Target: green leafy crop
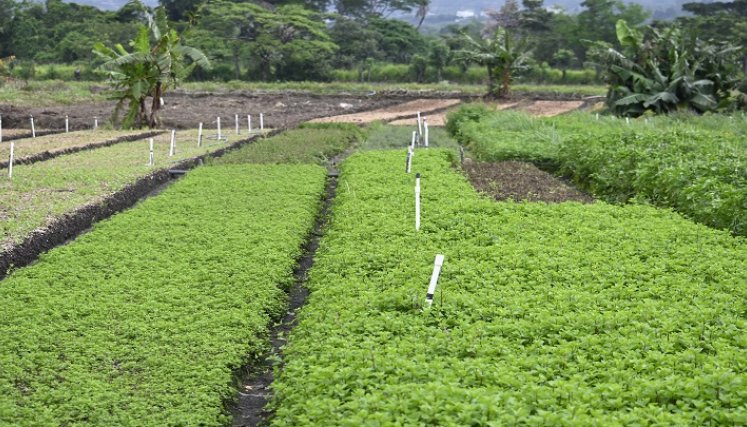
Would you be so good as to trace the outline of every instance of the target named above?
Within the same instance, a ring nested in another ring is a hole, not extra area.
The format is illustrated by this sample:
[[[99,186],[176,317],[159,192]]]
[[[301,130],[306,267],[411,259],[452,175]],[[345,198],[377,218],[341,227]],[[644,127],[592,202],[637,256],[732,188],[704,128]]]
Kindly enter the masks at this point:
[[[287,297],[283,289],[293,282],[292,272],[304,241],[313,224],[324,189],[326,170],[317,166],[275,166],[255,165],[199,168],[155,198],[99,224],[72,243],[45,253],[35,265],[17,271],[0,284],[0,425],[29,426],[91,425],[105,426],[224,426],[230,421],[223,402],[234,397],[233,370],[255,361],[269,347],[268,327],[285,312]]]
[[[331,226],[322,241],[310,278],[311,296],[284,351],[286,364],[274,386],[276,394],[274,426],[385,426],[436,425],[447,426],[554,425],[737,425],[747,423],[747,321],[744,316],[747,305],[747,241],[691,222],[671,212],[639,205],[498,203],[480,197],[462,176],[451,169],[448,151],[419,150],[414,157],[413,171],[422,173],[423,227],[416,233],[413,219],[414,177],[401,169],[404,150],[356,154],[344,163]],[[436,253],[446,257],[432,308],[423,310],[425,294]]]

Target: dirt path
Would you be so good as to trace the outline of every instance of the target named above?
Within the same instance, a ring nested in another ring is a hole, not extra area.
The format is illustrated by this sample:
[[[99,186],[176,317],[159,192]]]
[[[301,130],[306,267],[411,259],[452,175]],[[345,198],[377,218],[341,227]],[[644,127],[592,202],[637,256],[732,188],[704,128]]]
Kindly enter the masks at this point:
[[[349,114],[338,116],[327,117],[314,120],[312,122],[329,123],[348,123],[365,124],[377,121],[390,121],[402,118],[416,116],[418,112],[426,114],[430,112],[437,112],[459,104],[462,101],[458,99],[420,99],[380,109],[353,114]]]
[[[511,161],[492,163],[475,162],[468,159],[464,164],[464,170],[470,181],[477,190],[490,196],[499,201],[506,200],[555,203],[570,201],[589,203],[593,202],[592,198],[552,175],[539,169],[530,163]]]

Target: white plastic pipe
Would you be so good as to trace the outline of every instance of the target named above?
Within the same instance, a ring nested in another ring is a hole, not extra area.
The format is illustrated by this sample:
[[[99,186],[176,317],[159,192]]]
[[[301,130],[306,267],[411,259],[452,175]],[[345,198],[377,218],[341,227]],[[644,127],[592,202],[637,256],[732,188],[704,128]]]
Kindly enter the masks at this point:
[[[93,129],[94,131],[97,130],[98,126],[98,118],[96,117],[94,117],[94,125]]]
[[[66,115],[65,122],[65,132],[68,133],[69,133],[69,117],[70,116]]]
[[[429,145],[429,128],[427,123],[428,122],[424,120],[424,143],[425,147],[428,147]]]
[[[415,198],[415,220],[416,230],[419,231],[421,223],[421,217],[420,219],[421,214],[420,197],[421,193],[420,182],[420,173],[416,174]]]
[[[14,157],[14,143],[12,140],[10,143],[10,153],[8,170],[8,174],[9,178],[12,178],[13,169]]]
[[[433,299],[440,274],[441,269],[444,262],[444,255],[438,254],[435,259],[434,268],[429,285],[426,297],[426,303],[428,309],[432,306]]]
[[[197,146],[200,147],[202,146],[203,130],[203,124],[204,123],[200,122],[198,128],[198,133]]]
[[[172,157],[175,155],[175,151],[176,137],[175,139],[176,134],[176,130],[172,130],[171,134],[170,145],[169,156]]]
[[[596,120],[598,121],[600,117],[598,112],[597,114],[596,112]]]
[[[251,132],[252,130],[252,122],[251,115],[247,115],[248,132]]]
[[[2,116],[0,116],[0,143],[2,143]]]
[[[240,130],[239,117],[237,113],[235,116],[235,131],[236,135],[240,135]]]
[[[411,173],[412,159],[414,153],[409,147],[406,161],[406,173]]]
[[[412,150],[414,150],[416,142],[417,135],[417,131],[413,131],[412,136],[412,138],[410,148]]]
[[[626,124],[629,125],[630,123],[630,118],[628,117],[626,117]]]
[[[159,103],[162,108],[165,104],[165,102],[163,98],[161,97],[159,97]]]
[[[218,140],[222,139],[221,128],[221,121],[220,117],[217,117],[217,136]]]
[[[30,116],[30,121],[32,133],[32,138],[36,138],[35,125],[33,116]]]
[[[149,140],[149,166],[154,166],[154,140],[155,139],[151,138]]]
[[[418,135],[422,135],[423,133],[422,121],[421,112],[417,112],[418,131]]]
[[[260,113],[260,130],[263,131],[264,129],[264,114],[262,113]]]

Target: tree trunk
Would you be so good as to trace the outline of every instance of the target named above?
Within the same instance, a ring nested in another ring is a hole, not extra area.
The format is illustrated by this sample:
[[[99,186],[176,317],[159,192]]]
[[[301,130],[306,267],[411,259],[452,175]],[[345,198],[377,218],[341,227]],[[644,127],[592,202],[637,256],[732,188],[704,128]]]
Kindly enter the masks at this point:
[[[158,112],[160,109],[161,104],[160,103],[162,92],[162,82],[157,82],[152,101],[151,112],[148,124],[150,128],[154,128],[158,127],[159,123]]]
[[[502,70],[502,85],[501,94],[499,94],[503,97],[508,96],[509,92],[510,76],[510,68],[506,67]]]
[[[495,95],[495,85],[493,73],[493,67],[487,64],[486,69],[487,67],[488,81],[488,94],[491,95]]]

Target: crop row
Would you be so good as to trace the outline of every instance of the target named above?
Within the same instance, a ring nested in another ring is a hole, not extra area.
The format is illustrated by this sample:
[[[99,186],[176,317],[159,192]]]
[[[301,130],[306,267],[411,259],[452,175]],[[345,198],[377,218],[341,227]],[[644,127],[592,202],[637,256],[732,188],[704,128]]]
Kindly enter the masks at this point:
[[[269,345],[268,326],[285,311],[287,288],[305,236],[311,230],[324,188],[325,170],[317,166],[234,165],[197,169],[158,196],[147,200],[137,207],[101,223],[69,245],[52,250],[32,266],[12,273],[0,286],[0,425],[29,426],[88,425],[112,426],[225,425],[230,421],[223,404],[236,393],[232,385],[233,371],[256,360]]]
[[[463,176],[451,169],[453,154],[439,150],[417,151],[412,170],[422,172],[423,224],[420,233],[413,230],[414,177],[402,171],[403,151],[371,152],[355,155],[344,163],[331,226],[323,238],[308,284],[312,293],[284,350],[285,365],[275,384],[274,426],[435,425],[447,426],[532,425],[736,425],[747,423],[747,321],[743,315],[747,309],[747,241],[688,221],[671,212],[639,205],[495,203],[477,195]],[[432,309],[424,309],[425,296],[436,253],[446,255]]]
[[[49,225],[57,218],[85,205],[99,203],[104,197],[118,191],[142,177],[186,159],[202,155],[221,149],[238,140],[237,136],[231,135],[228,143],[205,139],[202,147],[197,147],[197,130],[177,132],[177,146],[175,156],[169,156],[170,134],[157,135],[154,139],[154,166],[149,166],[149,142],[144,139],[58,157],[42,162],[14,167],[12,180],[4,176],[0,181],[0,229],[2,235],[0,243],[4,248],[23,240],[32,230]]]
[[[615,202],[635,200],[673,209],[697,221],[714,227],[727,229],[738,235],[747,235],[747,122],[744,118],[690,117],[685,121],[678,117],[668,118],[641,119],[629,122],[607,118],[597,120],[589,114],[577,114],[560,118],[540,120],[514,113],[489,113],[470,106],[475,116],[468,117],[468,110],[453,116],[450,128],[480,159],[489,161],[513,159],[527,160],[556,169],[596,196]]]
[[[13,141],[14,145],[14,155],[15,159],[21,159],[41,153],[46,152],[55,152],[118,139],[122,138],[131,137],[146,133],[142,131],[112,131],[103,130],[95,132],[87,131],[82,131],[67,133],[61,133],[42,136],[35,138],[26,138]],[[10,142],[3,142],[0,146],[0,163],[7,162],[9,158]]]

